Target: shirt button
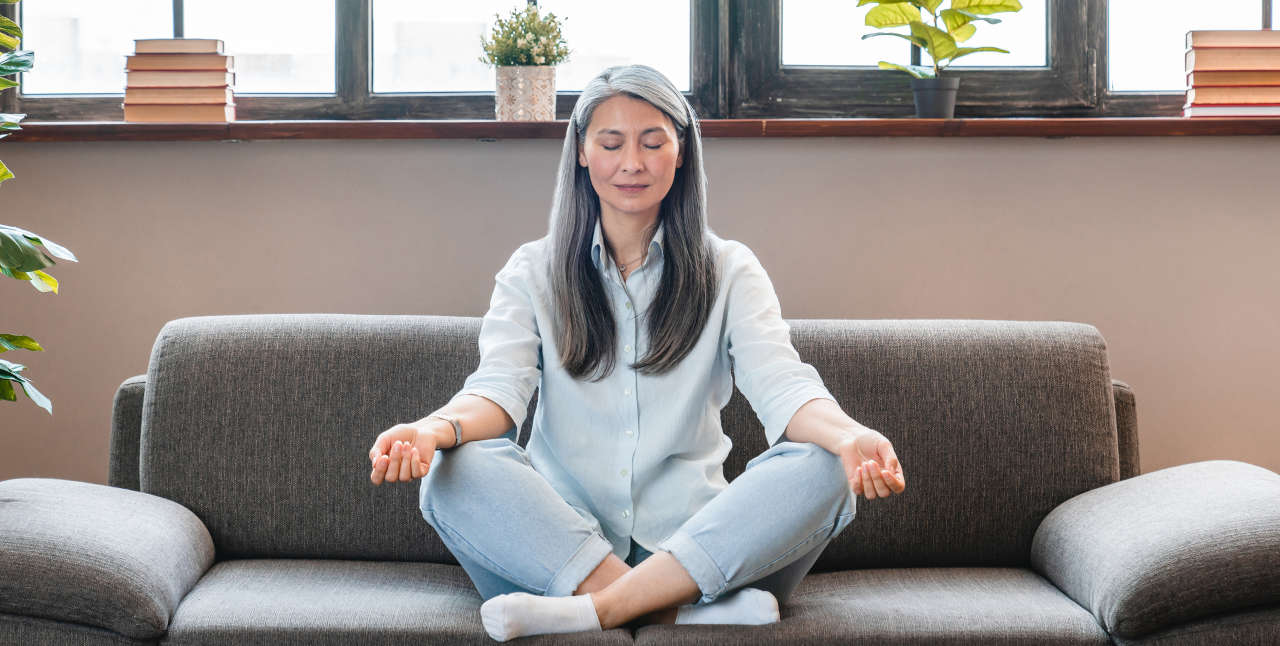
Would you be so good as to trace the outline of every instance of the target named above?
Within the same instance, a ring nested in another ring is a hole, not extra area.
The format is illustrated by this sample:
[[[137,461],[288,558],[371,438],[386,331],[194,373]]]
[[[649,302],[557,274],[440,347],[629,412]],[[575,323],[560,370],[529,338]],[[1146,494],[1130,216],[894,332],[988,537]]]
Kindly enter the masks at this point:
[[[634,435],[634,431],[632,429],[628,429],[624,432],[626,436],[632,436]]]
[[[629,345],[624,346],[624,351],[629,352],[633,351],[632,350],[632,346],[628,344]]]
[[[631,394],[631,390],[630,388],[626,388],[624,391],[625,396],[626,395],[630,395]]]
[[[623,510],[622,514],[623,518],[628,518],[630,514],[629,515],[629,510]]]
[[[629,310],[632,308],[632,303],[630,302],[626,302],[625,304],[625,308]]]
[[[620,476],[625,477],[627,476],[628,472],[628,470],[624,468],[620,470]]]

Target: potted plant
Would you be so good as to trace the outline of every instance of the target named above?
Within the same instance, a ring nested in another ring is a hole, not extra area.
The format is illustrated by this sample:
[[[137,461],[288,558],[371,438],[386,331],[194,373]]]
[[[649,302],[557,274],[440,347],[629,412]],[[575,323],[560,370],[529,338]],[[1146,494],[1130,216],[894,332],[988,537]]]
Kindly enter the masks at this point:
[[[40,245],[59,258],[76,261],[71,252],[58,244],[23,229],[0,224],[0,273],[11,278],[28,281],[40,292],[58,291],[58,280],[40,269],[54,265],[54,260],[34,245]],[[17,50],[23,33],[18,25],[4,16],[0,16],[0,91],[17,86],[18,82],[3,77],[32,69],[34,52]],[[51,402],[31,384],[29,379],[19,374],[24,369],[23,365],[0,359],[0,400],[17,401],[13,383],[18,383],[31,400],[52,414]],[[43,351],[42,347],[29,336],[0,333],[0,353],[21,348],[34,351]],[[22,114],[0,114],[0,139],[19,129],[18,123],[26,116]],[[0,183],[14,177],[12,172],[0,161]],[[0,0],[0,4],[15,4],[18,0]]]
[[[1000,23],[1000,19],[990,18],[990,14],[1019,11],[1022,7],[1019,0],[951,0],[948,8],[940,9],[944,0],[859,0],[858,6],[875,4],[867,13],[865,25],[878,28],[908,26],[911,33],[879,32],[863,35],[863,39],[879,36],[892,36],[905,39],[929,53],[933,62],[932,66],[896,64],[880,60],[878,66],[882,69],[900,70],[912,75],[911,84],[915,100],[917,117],[952,118],[960,77],[940,77],[941,72],[959,57],[979,52],[1010,53],[998,47],[960,47],[956,44],[970,39],[976,30],[975,22]],[[920,10],[927,11],[931,21],[927,22]]]
[[[561,25],[553,12],[539,17],[537,5],[529,4],[522,10],[513,9],[508,19],[503,19],[497,13],[491,41],[481,35],[481,43],[485,55],[479,59],[483,63],[496,66],[495,112],[498,121],[555,121],[555,65],[566,60],[570,52],[561,34]]]

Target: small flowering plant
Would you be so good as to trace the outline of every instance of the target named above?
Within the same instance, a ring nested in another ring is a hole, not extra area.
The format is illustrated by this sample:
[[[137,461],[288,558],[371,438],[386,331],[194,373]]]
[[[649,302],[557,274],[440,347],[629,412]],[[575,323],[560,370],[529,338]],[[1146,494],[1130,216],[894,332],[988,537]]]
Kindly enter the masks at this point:
[[[555,65],[566,60],[570,52],[562,36],[560,22],[553,12],[540,17],[536,5],[529,4],[523,11],[514,9],[506,20],[495,14],[496,22],[492,31],[492,41],[481,36],[482,45],[485,55],[479,60],[487,65],[512,66]]]

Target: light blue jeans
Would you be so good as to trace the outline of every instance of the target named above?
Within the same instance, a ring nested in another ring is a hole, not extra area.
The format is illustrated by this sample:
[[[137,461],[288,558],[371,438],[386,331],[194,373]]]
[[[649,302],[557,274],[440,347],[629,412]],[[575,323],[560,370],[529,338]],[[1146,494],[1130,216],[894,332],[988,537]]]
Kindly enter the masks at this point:
[[[524,450],[506,437],[465,443],[455,449],[436,452],[427,475],[420,484],[420,511],[470,577],[484,600],[513,591],[548,596],[569,596],[613,550],[591,517],[569,505],[530,464]],[[815,443],[780,442],[751,460],[741,474],[656,548],[672,553],[696,582],[703,596],[695,603],[707,604],[727,593],[746,586],[769,590],[782,605],[830,541],[853,520],[857,504],[838,458]],[[633,541],[627,563],[634,567],[651,553]]]

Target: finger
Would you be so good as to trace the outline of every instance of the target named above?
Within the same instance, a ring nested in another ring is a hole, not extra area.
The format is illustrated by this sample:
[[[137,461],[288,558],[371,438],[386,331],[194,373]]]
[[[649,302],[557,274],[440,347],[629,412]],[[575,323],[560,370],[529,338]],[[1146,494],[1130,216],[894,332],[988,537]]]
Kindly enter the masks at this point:
[[[891,492],[889,487],[885,481],[885,471],[874,464],[869,468],[872,472],[872,480],[879,497],[888,497]]]
[[[413,455],[411,446],[407,443],[403,443],[401,451],[402,458],[400,476],[400,481],[408,481],[412,479],[412,470],[416,457]]]
[[[388,459],[386,456],[379,456],[374,462],[374,466],[371,475],[371,479],[375,485],[379,485],[385,480],[386,466]]]
[[[861,468],[860,466],[862,487],[866,497],[869,500],[876,498],[876,492],[869,473],[869,469],[865,463]]]
[[[425,473],[424,464],[421,462],[418,449],[414,447],[411,452],[411,461],[413,466],[412,471],[412,477],[415,479],[421,478]]]
[[[379,435],[370,451],[370,458],[376,462],[378,456],[388,455],[390,451],[390,436],[385,432]]]
[[[400,470],[401,448],[399,441],[396,441],[391,444],[389,455],[389,460],[386,475],[386,482],[394,482],[398,481],[398,477]]]

